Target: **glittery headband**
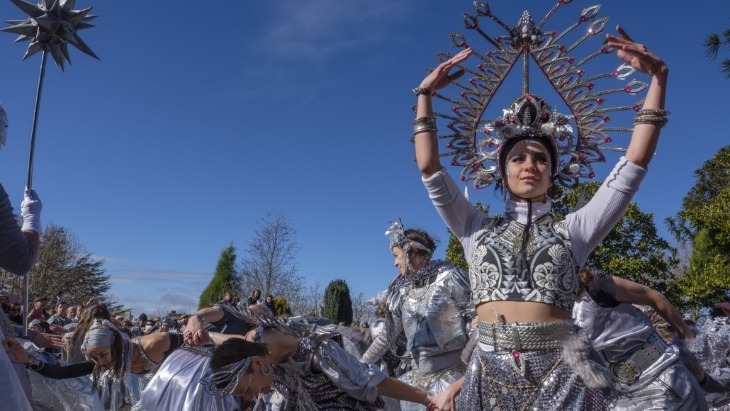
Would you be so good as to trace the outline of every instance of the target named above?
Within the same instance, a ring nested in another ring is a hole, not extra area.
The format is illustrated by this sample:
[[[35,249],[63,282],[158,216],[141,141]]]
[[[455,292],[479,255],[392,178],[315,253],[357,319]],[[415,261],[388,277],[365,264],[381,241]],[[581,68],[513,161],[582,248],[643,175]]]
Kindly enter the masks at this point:
[[[252,357],[247,357],[239,361],[222,367],[218,370],[214,371],[209,367],[201,379],[200,382],[208,393],[220,397],[232,394],[239,380],[249,368],[252,361]]]
[[[573,54],[585,40],[599,38],[607,23],[608,18],[596,18],[600,5],[584,8],[573,24],[561,32],[542,30],[545,24],[555,12],[569,4],[572,0],[558,0],[539,24],[535,24],[529,13],[525,10],[514,27],[510,27],[494,15],[486,2],[474,2],[475,15],[464,14],[466,30],[471,30],[476,38],[487,42],[491,51],[475,53],[472,58],[478,59],[476,67],[460,66],[468,82],[455,81],[435,97],[453,105],[450,114],[435,112],[437,117],[448,121],[448,132],[437,137],[448,142],[441,156],[452,156],[451,166],[462,167],[461,181],[473,180],[474,187],[483,188],[504,177],[500,156],[508,154],[502,149],[511,139],[538,138],[555,148],[552,176],[554,182],[566,188],[576,187],[583,179],[594,179],[592,163],[606,161],[601,150],[624,151],[603,145],[612,141],[610,132],[630,132],[631,128],[608,126],[611,112],[639,110],[641,100],[630,105],[609,107],[604,104],[607,96],[617,93],[633,95],[644,90],[649,85],[635,79],[614,88],[596,87],[601,80],[624,80],[636,70],[625,64],[612,72],[590,76],[586,74],[585,66],[594,58],[614,52],[614,48],[602,44],[582,58],[576,58]],[[522,56],[522,94],[500,118],[491,120],[481,118],[507,76],[519,61]],[[571,115],[561,114],[542,99],[529,91],[530,64],[536,65],[568,108]],[[460,49],[471,47],[475,50],[484,50],[485,46],[468,43],[464,34],[451,34],[452,45]],[[495,37],[488,35],[482,28],[491,20],[507,32]],[[577,33],[577,38],[569,45],[561,45],[578,26],[586,29],[584,34]],[[436,53],[440,63],[451,58],[450,53]]]
[[[103,322],[95,321],[84,337],[84,340],[81,346],[81,351],[85,352],[99,346],[111,346],[114,339],[114,333],[113,329],[116,329],[112,323],[105,319]]]

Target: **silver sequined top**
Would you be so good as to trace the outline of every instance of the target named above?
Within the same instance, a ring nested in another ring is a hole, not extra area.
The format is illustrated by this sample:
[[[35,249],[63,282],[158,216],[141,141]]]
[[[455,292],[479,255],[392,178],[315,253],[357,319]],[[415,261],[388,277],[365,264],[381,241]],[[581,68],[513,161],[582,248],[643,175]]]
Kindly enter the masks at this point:
[[[590,201],[580,209],[567,215],[564,221],[557,223],[539,220],[546,214],[549,207],[532,217],[533,225],[527,251],[530,267],[529,275],[525,276],[515,270],[516,258],[521,242],[514,239],[521,237],[519,215],[508,214],[497,219],[490,218],[466,199],[448,173],[443,169],[423,181],[437,210],[451,231],[461,242],[470,265],[470,280],[475,306],[487,301],[508,300],[536,301],[552,305],[570,311],[576,298],[577,268],[583,265],[592,251],[610,231],[624,213],[645,174],[646,170],[622,158]]]
[[[468,278],[465,271],[436,259],[414,275],[416,281],[407,281],[399,287],[392,287],[387,300],[389,316],[388,336],[383,333],[377,336],[368,353],[362,357],[364,361],[377,361],[388,347],[381,342],[387,338],[394,340],[401,334],[406,338],[405,354],[411,355],[415,367],[426,373],[434,372],[454,365],[454,361],[460,361],[459,354],[468,341],[467,318],[464,313],[471,303]]]

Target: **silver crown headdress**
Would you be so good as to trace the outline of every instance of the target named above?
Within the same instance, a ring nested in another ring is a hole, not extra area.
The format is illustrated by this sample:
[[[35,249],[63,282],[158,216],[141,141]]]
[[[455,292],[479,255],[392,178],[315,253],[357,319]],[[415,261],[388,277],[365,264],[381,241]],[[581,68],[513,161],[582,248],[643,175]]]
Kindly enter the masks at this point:
[[[410,249],[412,247],[425,251],[430,255],[432,255],[435,249],[431,249],[417,241],[407,238],[402,224],[400,220],[391,223],[385,233],[389,240],[389,250],[397,246],[402,248],[407,253]]]
[[[556,11],[573,0],[559,0],[537,26],[527,11],[523,12],[516,26],[511,28],[494,16],[486,2],[474,2],[475,15],[464,14],[465,29],[472,30],[496,49],[485,53],[474,53],[480,62],[476,68],[459,66],[470,77],[466,83],[457,81],[452,84],[459,89],[459,97],[454,98],[435,92],[435,97],[453,104],[453,114],[435,113],[436,116],[448,120],[449,134],[439,135],[439,139],[448,140],[447,148],[451,150],[440,155],[452,157],[451,165],[462,167],[461,181],[473,180],[474,188],[486,187],[503,176],[499,161],[504,144],[514,137],[548,139],[554,150],[552,176],[554,181],[563,187],[572,188],[579,184],[581,179],[594,177],[592,163],[605,161],[600,147],[612,141],[609,132],[630,132],[630,128],[608,126],[611,112],[640,109],[641,100],[630,106],[604,107],[605,96],[615,93],[627,93],[633,95],[644,90],[648,84],[633,79],[621,87],[598,90],[595,82],[607,78],[625,79],[636,70],[625,64],[612,72],[587,77],[584,67],[594,58],[613,52],[613,48],[604,44],[582,59],[572,58],[571,53],[583,42],[600,34],[607,24],[608,18],[596,18],[600,4],[583,9],[577,21],[561,32],[543,30],[543,26]],[[497,120],[485,120],[481,118],[504,80],[518,61],[522,56],[522,96]],[[570,116],[559,113],[529,91],[529,77],[530,59],[537,66],[570,110]],[[486,19],[491,20],[507,31],[506,35],[492,37],[486,34],[479,25]],[[568,46],[558,44],[573,30],[587,24],[587,30]],[[465,35],[452,33],[450,37],[454,46],[461,48],[469,47]],[[451,58],[450,53],[436,53],[440,63]],[[569,120],[574,120],[578,132],[575,137]],[[604,150],[623,151],[615,148],[603,147]],[[485,165],[492,161],[496,165]]]

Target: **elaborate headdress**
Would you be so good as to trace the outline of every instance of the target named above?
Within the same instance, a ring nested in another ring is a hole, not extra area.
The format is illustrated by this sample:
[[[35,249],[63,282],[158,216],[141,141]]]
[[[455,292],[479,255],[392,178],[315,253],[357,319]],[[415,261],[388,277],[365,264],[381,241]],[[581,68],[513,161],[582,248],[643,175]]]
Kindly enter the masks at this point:
[[[639,109],[641,101],[621,107],[604,107],[606,95],[614,93],[636,94],[647,87],[646,83],[634,80],[615,88],[599,90],[596,86],[597,81],[607,78],[624,80],[635,71],[631,66],[623,65],[613,72],[591,76],[586,75],[584,67],[594,58],[615,51],[612,47],[603,44],[584,58],[572,58],[572,53],[581,43],[600,34],[606,25],[608,18],[595,18],[601,5],[594,5],[583,10],[575,22],[562,32],[544,30],[543,26],[556,11],[573,0],[559,0],[537,26],[527,11],[523,12],[516,26],[511,28],[494,16],[486,2],[474,2],[475,15],[465,14],[463,18],[467,29],[473,31],[495,49],[484,53],[474,53],[480,62],[476,68],[461,66],[469,78],[466,83],[457,81],[452,84],[459,89],[459,98],[437,93],[433,96],[453,104],[453,114],[435,113],[437,117],[448,119],[449,134],[439,135],[439,139],[448,140],[447,147],[450,151],[440,154],[452,157],[452,165],[462,167],[461,181],[472,180],[475,188],[485,187],[504,176],[499,156],[508,154],[503,150],[517,139],[540,139],[552,153],[551,174],[554,182],[565,187],[575,187],[582,178],[594,178],[592,163],[605,161],[600,147],[612,141],[610,132],[629,132],[630,128],[607,126],[612,112]],[[522,56],[522,96],[497,120],[485,120],[481,118],[502,83]],[[530,60],[537,66],[570,110],[570,115],[561,114],[529,90],[529,76]],[[491,20],[507,31],[504,35],[493,37],[486,34],[480,25],[486,19]],[[577,27],[586,27],[587,31],[568,46],[558,43]],[[459,48],[470,47],[464,34],[450,34],[452,44]],[[438,61],[446,61],[452,56],[448,53],[436,53]],[[570,123],[572,119],[575,125],[576,135]]]
[[[403,251],[407,253],[410,249],[415,248],[427,252],[429,256],[433,254],[435,247],[431,248],[417,241],[407,238],[402,224],[400,220],[391,223],[385,233],[385,234],[389,239],[389,250],[397,246],[403,249]]]

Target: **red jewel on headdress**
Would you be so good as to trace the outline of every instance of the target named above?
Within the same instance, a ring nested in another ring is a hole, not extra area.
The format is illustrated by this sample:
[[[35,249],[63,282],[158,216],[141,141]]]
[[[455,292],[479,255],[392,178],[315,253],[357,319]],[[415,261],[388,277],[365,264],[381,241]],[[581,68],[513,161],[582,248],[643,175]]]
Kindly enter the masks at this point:
[[[605,140],[606,143],[608,143],[612,142],[612,138],[610,137],[606,137]]]
[[[588,178],[594,179],[593,178],[595,177],[595,173],[591,172],[588,174]]]
[[[512,354],[513,358],[518,359],[520,356],[520,352],[515,350],[515,351],[512,352]]]
[[[606,122],[610,121],[610,117],[609,116],[605,116],[604,118],[603,116],[603,121]]]
[[[633,110],[638,112],[640,110],[640,106],[639,105],[635,105],[631,108],[633,108]]]

